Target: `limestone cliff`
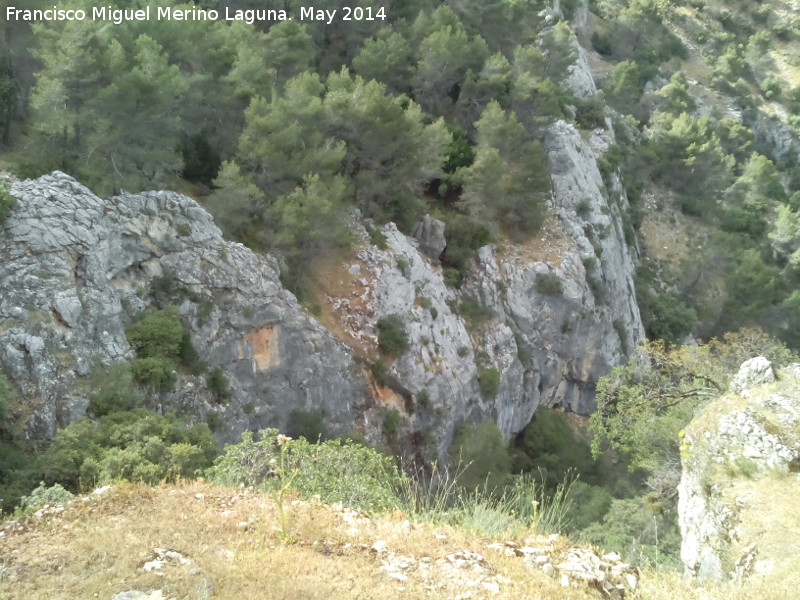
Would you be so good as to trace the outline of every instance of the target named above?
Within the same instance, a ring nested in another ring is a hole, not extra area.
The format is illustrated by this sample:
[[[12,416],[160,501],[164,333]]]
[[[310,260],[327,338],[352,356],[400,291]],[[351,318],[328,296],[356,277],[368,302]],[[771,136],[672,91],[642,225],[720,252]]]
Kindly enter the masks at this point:
[[[172,301],[179,301],[182,317],[201,356],[212,366],[222,366],[231,381],[230,403],[216,406],[201,377],[184,376],[174,392],[159,399],[163,405],[201,419],[212,409],[221,412],[224,438],[234,439],[244,430],[282,423],[292,409],[325,409],[335,427],[352,428],[360,411],[355,408],[369,395],[351,351],[302,310],[292,295],[281,286],[275,260],[257,255],[241,245],[224,241],[209,214],[189,198],[170,192],[127,194],[102,200],[62,172],[31,181],[16,182],[12,189],[19,205],[0,231],[0,360],[24,403],[17,413],[28,437],[52,437],[56,428],[85,415],[87,391],[80,383],[92,369],[134,357],[124,333],[134,316],[147,306],[153,286],[166,287]]]
[[[306,313],[280,283],[276,261],[224,240],[208,214],[192,200],[172,192],[125,194],[102,200],[62,172],[12,185],[19,204],[0,231],[0,360],[24,403],[14,413],[27,437],[51,437],[56,429],[84,415],[88,401],[86,378],[93,369],[134,357],[124,332],[134,317],[152,301],[154,288],[170,295],[202,358],[212,367],[221,367],[230,381],[229,401],[217,405],[202,376],[182,375],[176,390],[157,399],[161,406],[201,420],[213,409],[222,418],[221,437],[234,440],[243,430],[285,425],[293,410],[321,411],[334,431],[360,430],[379,438],[385,404],[396,408],[407,416],[400,436],[437,455],[443,452],[459,422],[492,418],[508,436],[523,428],[540,402],[564,404],[581,413],[592,410],[593,383],[642,338],[630,281],[633,264],[617,218],[619,209],[605,202],[592,150],[568,124],[554,125],[548,145],[555,186],[553,208],[557,215],[543,234],[525,246],[485,247],[462,292],[445,287],[440,267],[391,224],[384,227],[387,250],[371,245],[361,225],[353,225],[364,237],[341,280],[343,294],[326,298],[334,317],[328,328]],[[364,366],[375,358],[377,320],[391,314],[403,315],[412,348],[391,364],[380,386]],[[478,297],[492,309],[493,316],[471,331],[458,308],[465,297]],[[537,276],[551,274],[560,280],[560,291],[537,291]],[[495,390],[481,385],[481,377],[500,376]],[[604,232],[591,242],[587,237],[599,227]],[[585,202],[579,218],[575,212],[577,202]]]

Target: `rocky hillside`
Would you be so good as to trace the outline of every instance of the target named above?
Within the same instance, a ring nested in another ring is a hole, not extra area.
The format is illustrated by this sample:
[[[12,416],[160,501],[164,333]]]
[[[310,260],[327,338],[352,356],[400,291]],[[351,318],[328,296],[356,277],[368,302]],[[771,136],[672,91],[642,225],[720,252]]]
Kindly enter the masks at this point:
[[[546,145],[554,182],[553,217],[544,233],[522,246],[486,246],[461,292],[445,286],[438,261],[426,255],[418,241],[399,233],[391,223],[380,229],[387,241],[385,250],[374,246],[360,221],[352,225],[360,241],[343,268],[331,273],[325,299],[326,329],[281,286],[277,261],[224,240],[208,214],[193,200],[171,192],[128,193],[102,200],[62,172],[13,184],[11,189],[19,204],[0,230],[0,285],[5,290],[0,307],[0,359],[19,393],[14,415],[25,437],[50,438],[59,427],[84,416],[89,398],[84,380],[94,370],[134,356],[124,330],[149,305],[175,304],[198,352],[210,368],[221,367],[229,383],[226,402],[219,404],[202,377],[183,373],[175,389],[156,398],[160,406],[203,421],[212,410],[222,418],[217,432],[226,440],[236,440],[242,431],[285,425],[293,411],[321,412],[334,432],[358,430],[377,440],[387,406],[404,413],[403,434],[425,432],[425,453],[442,453],[459,422],[493,419],[507,437],[525,427],[539,403],[560,404],[581,414],[592,411],[594,383],[638,344],[643,334],[632,286],[634,258],[623,234],[619,205],[607,200],[596,159],[608,145],[607,134],[599,130],[587,143],[570,124],[559,122],[550,129]],[[400,315],[411,345],[376,378],[369,373],[377,358],[377,322],[390,315]],[[425,243],[447,244],[438,223],[438,238]],[[469,311],[474,305],[484,305],[478,318]]]
[[[746,362],[732,383],[730,393],[713,402],[686,428],[683,440],[679,511],[683,542],[681,556],[688,573],[703,578],[745,580],[749,578],[779,582],[783,589],[795,589],[798,582],[795,567],[800,548],[796,497],[800,489],[800,397],[797,392],[800,373],[797,365],[775,372],[766,358],[760,357]]]

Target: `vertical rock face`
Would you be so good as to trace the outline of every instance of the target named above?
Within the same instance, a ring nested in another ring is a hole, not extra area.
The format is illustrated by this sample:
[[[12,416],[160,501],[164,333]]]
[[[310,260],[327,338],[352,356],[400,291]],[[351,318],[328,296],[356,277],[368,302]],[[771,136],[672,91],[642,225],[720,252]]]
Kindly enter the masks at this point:
[[[686,428],[681,453],[682,475],[679,487],[679,520],[682,537],[681,556],[688,574],[703,578],[720,579],[741,579],[757,573],[781,581],[783,573],[794,573],[800,552],[800,527],[796,515],[796,499],[800,489],[797,473],[800,469],[800,397],[798,393],[800,366],[796,365],[781,372],[776,382],[770,363],[760,357],[745,363],[733,383],[731,393],[713,402]]]
[[[147,306],[154,286],[170,296],[170,302],[176,302],[197,349],[210,366],[223,368],[231,381],[230,402],[217,406],[206,388],[204,377],[183,376],[177,390],[158,399],[158,403],[201,420],[211,408],[222,415],[222,436],[233,440],[245,429],[285,424],[291,410],[324,410],[338,429],[353,428],[359,411],[354,408],[368,396],[366,383],[351,351],[306,314],[280,283],[277,266],[271,258],[258,256],[241,245],[224,241],[209,215],[193,201],[176,193],[156,192],[101,199],[61,172],[35,180],[16,183],[11,190],[20,202],[0,232],[0,338],[0,361],[27,405],[19,414],[29,437],[52,437],[56,428],[83,416],[87,403],[86,375],[113,362],[134,358],[124,334],[133,317]]]
[[[84,415],[88,400],[87,375],[111,363],[134,358],[124,333],[134,317],[156,299],[176,304],[202,359],[224,371],[230,382],[229,401],[218,405],[202,377],[183,374],[175,391],[155,399],[153,404],[202,420],[212,410],[221,417],[220,437],[234,441],[243,430],[286,425],[292,411],[320,411],[335,433],[357,428],[377,441],[389,407],[405,415],[398,437],[417,453],[443,456],[459,423],[492,419],[507,437],[523,429],[541,402],[586,414],[594,409],[594,384],[636,346],[643,336],[632,281],[636,248],[627,242],[622,220],[628,204],[617,176],[602,177],[596,162],[612,141],[599,129],[586,139],[571,125],[560,120],[546,131],[545,145],[554,187],[548,220],[540,234],[524,244],[482,248],[462,290],[447,287],[437,259],[447,239],[441,221],[422,221],[414,238],[403,235],[391,223],[382,228],[387,248],[376,248],[361,222],[352,225],[361,242],[346,263],[323,274],[323,323],[308,315],[281,285],[276,261],[224,240],[208,214],[192,200],[171,192],[128,193],[103,201],[62,172],[12,186],[19,206],[0,229],[0,287],[7,291],[0,300],[0,360],[27,404],[16,412],[28,436],[51,437],[56,429]],[[377,321],[392,314],[401,316],[411,344],[397,359],[378,361]]]

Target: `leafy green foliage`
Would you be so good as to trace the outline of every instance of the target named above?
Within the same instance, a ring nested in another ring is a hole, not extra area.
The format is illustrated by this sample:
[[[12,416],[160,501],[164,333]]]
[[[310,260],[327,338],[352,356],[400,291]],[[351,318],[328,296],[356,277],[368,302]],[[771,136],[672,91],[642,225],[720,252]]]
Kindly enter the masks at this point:
[[[483,397],[487,399],[491,399],[495,398],[499,390],[501,375],[500,371],[495,368],[489,367],[479,367],[478,372],[478,378],[480,390]]]
[[[595,522],[582,530],[579,537],[584,541],[605,548],[613,548],[622,553],[626,560],[639,564],[670,569],[678,569],[682,566],[679,557],[681,539],[676,520],[651,510],[644,498],[613,499],[601,522]]]
[[[142,409],[128,412],[117,412],[103,416],[95,422],[85,419],[76,422],[58,431],[52,444],[37,459],[36,464],[45,483],[49,485],[57,482],[69,489],[76,490],[122,479],[154,484],[164,479],[173,480],[179,477],[192,477],[201,469],[208,467],[220,450],[207,425],[187,426],[173,414],[159,416]]]
[[[597,410],[590,419],[590,428],[594,435],[593,453],[600,453],[604,443],[608,442],[610,446],[630,459],[632,468],[641,468],[653,472],[679,455],[678,432],[688,423],[697,407],[723,392],[743,361],[761,354],[778,365],[793,361],[793,354],[782,344],[758,330],[743,330],[737,333],[726,334],[721,340],[713,339],[706,344],[668,348],[663,341],[645,341],[635,356],[599,381],[597,387]]]
[[[206,380],[208,388],[218,401],[226,398],[229,392],[229,382],[223,370],[219,367],[216,367],[209,372]]]
[[[148,387],[157,392],[165,393],[173,390],[177,381],[177,376],[175,372],[175,363],[161,357],[150,357],[146,358],[137,358],[131,364],[132,373],[137,382]]]
[[[378,332],[378,345],[382,353],[388,356],[399,356],[406,352],[410,346],[408,336],[402,318],[398,315],[390,315],[380,319],[377,324]]]
[[[402,420],[400,413],[396,408],[390,407],[384,407],[382,411],[382,421],[381,428],[384,435],[387,439],[391,439],[395,437],[400,427]]]
[[[161,310],[151,309],[146,310],[137,321],[126,330],[126,336],[131,346],[140,358],[151,358],[158,357],[175,360],[179,358],[181,342],[184,330],[177,307],[169,306]]]
[[[174,388],[177,379],[175,371],[178,367],[179,361],[188,366],[195,366],[199,359],[187,331],[183,327],[177,307],[169,305],[162,309],[147,308],[140,316],[126,331],[126,336],[130,344],[136,351],[137,357],[131,364],[132,375],[136,381],[158,392],[167,392]]]
[[[685,113],[675,116],[668,113],[658,113],[653,118],[650,125],[651,137],[649,151],[659,158],[653,165],[652,172],[654,178],[682,195],[681,210],[692,215],[706,215],[715,210],[719,193],[731,183],[734,159],[726,155],[707,117],[696,119]],[[674,177],[676,172],[681,172],[683,177]]]
[[[20,516],[29,515],[46,506],[54,506],[66,504],[71,501],[74,495],[57,483],[47,487],[44,482],[40,482],[40,485],[29,494],[21,498],[19,509],[16,514]]]
[[[317,494],[323,502],[332,504],[338,502],[370,512],[379,512],[397,507],[401,503],[398,494],[406,481],[406,476],[395,467],[391,458],[365,446],[348,441],[334,440],[316,443],[302,438],[288,442],[282,469],[291,478],[292,486],[308,499]],[[222,484],[234,486],[243,485],[272,490],[281,483],[273,474],[280,455],[277,429],[259,431],[258,442],[249,431],[243,434],[241,443],[227,446],[208,473],[211,479]]]
[[[537,292],[544,295],[559,296],[563,293],[563,286],[560,278],[554,273],[549,272],[537,274],[535,284],[535,288]]]
[[[220,154],[214,149],[209,141],[207,133],[203,131],[188,137],[182,141],[180,148],[183,164],[182,176],[189,181],[203,183],[209,186],[217,176],[221,165]]]
[[[599,469],[601,465],[593,459],[588,443],[580,439],[561,413],[540,406],[531,421],[515,439],[512,450],[513,472],[531,472],[540,474],[544,483],[549,489],[553,489],[567,478],[572,471],[578,473],[582,480],[592,483],[601,483],[602,474]]]
[[[96,416],[100,417],[113,412],[128,411],[138,407],[142,404],[143,398],[135,386],[132,366],[127,363],[116,363],[106,367],[95,367],[90,377],[89,411]]]
[[[325,438],[326,434],[326,428],[322,413],[318,411],[309,411],[295,410],[290,413],[289,422],[287,426],[287,431],[288,435],[294,438],[302,437],[311,442],[316,442]]]
[[[741,326],[752,326],[758,323],[780,300],[785,283],[781,277],[779,269],[765,264],[758,251],[753,249],[749,249],[741,252],[737,257],[733,268],[728,275],[726,285],[727,296],[724,302],[723,310],[726,314],[726,319]]]
[[[11,408],[12,394],[7,378],[0,372],[0,433],[7,429],[7,418]]]
[[[511,461],[505,440],[494,422],[487,420],[476,425],[464,424],[458,429],[449,450],[450,459],[459,469],[457,480],[460,486],[472,490],[484,487],[491,492],[499,492],[508,481],[511,470]]]
[[[15,197],[10,192],[7,185],[4,182],[0,182],[0,225],[6,220],[16,206],[17,202]]]
[[[544,216],[544,200],[549,195],[551,184],[544,151],[538,142],[528,142],[523,128],[513,113],[507,113],[493,100],[484,111],[476,126],[478,143],[476,147],[474,164],[463,170],[464,191],[461,200],[475,222],[497,223],[514,239],[519,240],[538,231],[542,224]]]

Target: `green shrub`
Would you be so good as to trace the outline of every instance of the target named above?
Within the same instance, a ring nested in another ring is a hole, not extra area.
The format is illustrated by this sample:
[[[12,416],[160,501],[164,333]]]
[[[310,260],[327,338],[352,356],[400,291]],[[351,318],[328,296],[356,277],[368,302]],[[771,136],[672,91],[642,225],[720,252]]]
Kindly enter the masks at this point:
[[[206,422],[209,429],[213,432],[218,432],[222,428],[223,424],[222,419],[218,411],[214,410],[209,410],[206,414]]]
[[[0,475],[0,511],[7,513],[12,512],[19,504],[22,497],[30,492],[41,478],[41,474],[36,469],[32,459],[34,448],[30,440],[16,440],[4,441],[0,435]]]
[[[10,192],[7,185],[0,181],[0,224],[2,224],[8,217],[16,206],[17,202],[15,197]]]
[[[137,358],[131,364],[131,368],[133,376],[137,382],[158,392],[168,392],[173,390],[177,381],[177,376],[175,372],[175,364],[168,360],[158,357],[150,357],[148,358]]]
[[[182,341],[184,330],[177,307],[173,306],[168,306],[163,309],[147,309],[134,324],[126,330],[126,336],[130,344],[136,351],[138,357],[143,359],[157,357],[176,361],[180,358]]]
[[[406,352],[410,346],[408,336],[402,318],[398,315],[390,315],[380,319],[377,324],[378,332],[378,343],[380,351],[387,356],[399,356]]]
[[[462,317],[470,328],[474,330],[478,328],[484,323],[495,316],[495,311],[476,297],[467,295],[465,296],[456,304],[451,303],[451,308],[454,312]]]
[[[766,99],[777,99],[781,94],[782,90],[779,82],[772,78],[766,78],[761,84],[760,88]]]
[[[561,281],[557,274],[549,272],[537,274],[535,282],[535,288],[537,292],[544,295],[559,296],[563,294],[563,286]]]
[[[393,438],[399,430],[402,419],[400,413],[396,408],[388,407],[384,407],[382,414],[382,432],[386,438]]]
[[[409,259],[403,256],[398,256],[396,259],[396,264],[398,269],[401,273],[406,279],[410,279],[411,275],[411,263]]]
[[[383,250],[387,250],[387,239],[385,235],[379,229],[372,227],[368,227],[367,232],[371,243],[379,249]]]
[[[500,378],[501,376],[500,371],[494,368],[486,368],[482,367],[478,369],[478,377],[480,389],[482,396],[487,399],[493,399],[497,394],[499,390]]]
[[[567,478],[570,471],[575,471],[581,479],[589,483],[601,483],[601,475],[597,469],[601,466],[592,457],[589,444],[578,436],[561,413],[544,407],[539,407],[531,421],[515,439],[513,450],[513,467],[515,472],[530,472],[540,474],[544,479],[544,483],[549,489],[553,489]]]
[[[298,438],[302,437],[311,442],[325,439],[326,435],[326,427],[323,418],[323,414],[318,411],[306,411],[296,410],[291,412],[287,428],[287,434],[294,438]]]
[[[431,402],[430,395],[427,389],[422,389],[416,396],[416,400],[420,407],[429,410],[431,407]]]
[[[348,440],[332,440],[314,444],[302,438],[288,441],[284,456],[283,469],[292,486],[307,499],[318,494],[322,501],[331,504],[338,502],[370,512],[386,511],[399,506],[401,502],[398,492],[406,485],[407,478],[394,464],[393,459],[372,449]],[[254,441],[252,433],[244,432],[241,443],[226,446],[224,453],[207,473],[214,482],[234,486],[244,485],[273,491],[280,483],[274,475],[276,464],[281,458],[277,429],[259,431],[259,441]]]
[[[12,393],[6,377],[0,372],[0,432],[7,428],[6,419],[11,407]]]
[[[580,531],[596,522],[601,522],[604,516],[608,511],[614,498],[608,490],[596,485],[591,485],[583,481],[575,481],[572,485],[570,491],[570,497],[573,510],[569,510],[567,531],[571,533]]]
[[[455,268],[444,268],[443,271],[443,279],[446,286],[454,288],[459,288],[462,282],[462,275],[461,271]]]
[[[607,551],[614,549],[621,552],[625,560],[632,563],[677,569],[681,567],[679,556],[681,539],[676,520],[654,514],[649,510],[643,498],[617,499],[613,500],[601,523],[595,522],[578,534],[579,540],[596,545]]]
[[[46,506],[53,506],[66,504],[74,498],[73,494],[57,483],[49,487],[42,481],[30,494],[21,498],[20,505],[20,509],[17,514],[21,516],[31,514]]]
[[[94,422],[87,419],[80,420],[58,431],[52,444],[36,460],[36,466],[46,484],[51,485],[57,482],[69,489],[76,490],[122,479],[154,484],[164,479],[173,480],[179,477],[193,477],[199,469],[208,467],[219,452],[219,446],[206,425],[188,426],[173,414],[157,415],[141,409],[128,412],[117,412],[106,415]]]
[[[599,94],[584,100],[577,100],[575,105],[576,109],[576,123],[580,128],[590,130],[600,128],[604,130],[606,126],[605,117],[605,103],[601,94]]]
[[[98,417],[114,412],[131,410],[141,405],[143,398],[134,385],[134,379],[131,363],[115,363],[106,368],[98,367],[94,369],[90,377],[90,384],[93,390],[89,396],[89,410]]]
[[[229,383],[228,379],[220,367],[216,367],[208,374],[207,383],[208,388],[218,401],[227,397],[229,390]]]
[[[483,487],[491,491],[500,491],[509,478],[511,470],[511,462],[506,442],[494,421],[486,420],[475,426],[464,423],[457,431],[449,451],[451,462],[461,466],[457,478],[458,484],[465,488],[474,490]]]
[[[182,176],[189,181],[203,183],[208,186],[212,185],[212,181],[217,177],[221,164],[220,156],[209,141],[206,131],[201,131],[183,139],[179,148],[183,161],[183,167]]]

